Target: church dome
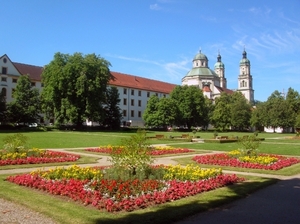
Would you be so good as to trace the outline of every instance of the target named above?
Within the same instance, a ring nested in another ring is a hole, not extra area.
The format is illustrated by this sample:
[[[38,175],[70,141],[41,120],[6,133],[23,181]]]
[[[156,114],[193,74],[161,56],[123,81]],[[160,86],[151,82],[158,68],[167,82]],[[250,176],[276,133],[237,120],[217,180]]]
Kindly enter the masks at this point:
[[[221,61],[221,56],[222,55],[218,54],[217,59],[217,61],[214,66],[215,70],[217,68],[224,68],[225,67],[223,63]]]
[[[225,67],[223,63],[221,62],[216,62],[214,66],[214,68],[224,68]]]
[[[244,51],[242,55],[243,55],[243,56],[241,60],[240,61],[240,65],[243,64],[249,64],[250,66],[250,62],[247,58],[247,54],[245,50]]]
[[[193,60],[208,60],[206,55],[201,53],[201,51],[197,54],[196,54]]]
[[[217,76],[218,78],[218,75],[212,70],[208,68],[204,67],[195,67],[191,69],[186,75],[186,77],[189,76],[189,77],[194,76]]]

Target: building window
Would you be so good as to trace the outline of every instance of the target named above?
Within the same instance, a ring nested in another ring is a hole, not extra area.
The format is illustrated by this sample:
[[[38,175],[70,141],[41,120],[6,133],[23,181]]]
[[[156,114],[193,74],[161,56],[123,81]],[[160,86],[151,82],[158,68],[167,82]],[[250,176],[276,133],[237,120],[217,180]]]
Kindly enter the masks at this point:
[[[35,82],[31,82],[31,86],[35,86],[37,84]]]
[[[13,78],[12,81],[13,83],[17,83],[17,79],[15,78]]]
[[[164,93],[163,97],[165,98],[166,96]]]
[[[5,58],[3,58],[3,62],[6,63],[7,61],[7,59]]]
[[[126,117],[127,115],[127,111],[125,110],[123,110],[123,117]]]
[[[155,93],[156,96],[158,96],[158,93]]]
[[[5,77],[1,77],[1,81],[6,82],[7,80],[7,78]]]
[[[138,111],[138,116],[140,119],[141,115],[141,111]]]
[[[123,100],[123,105],[127,105],[127,99],[125,97]]]
[[[131,90],[131,95],[134,95],[134,90]]]
[[[147,97],[150,97],[150,92],[147,92]]]
[[[138,100],[138,106],[141,107],[141,100]]]
[[[7,96],[7,92],[6,88],[2,88],[1,92],[2,96],[6,97]]]
[[[12,94],[11,96],[13,99],[13,96],[15,91],[14,87],[12,90]]]
[[[138,94],[138,96],[141,96],[141,91],[139,89]]]
[[[7,68],[6,67],[2,67],[2,74],[7,74]]]
[[[134,110],[131,110],[131,117],[134,117]]]
[[[134,106],[134,99],[131,99],[131,106]]]
[[[127,89],[125,87],[123,90],[123,94],[127,94]]]

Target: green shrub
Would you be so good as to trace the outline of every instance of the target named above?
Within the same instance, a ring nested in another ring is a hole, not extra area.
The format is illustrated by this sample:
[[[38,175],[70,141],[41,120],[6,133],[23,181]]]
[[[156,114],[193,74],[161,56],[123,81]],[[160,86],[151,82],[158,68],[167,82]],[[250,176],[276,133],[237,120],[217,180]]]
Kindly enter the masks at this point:
[[[27,146],[26,146],[28,139],[29,138],[20,133],[16,133],[18,134],[10,135],[7,136],[3,139],[4,143],[4,150],[8,151],[9,152],[15,153],[24,152],[27,150]]]
[[[124,139],[122,142],[123,147],[120,151],[119,147],[113,147],[112,150],[111,157],[110,161],[112,162],[112,166],[116,171],[111,172],[114,173],[118,170],[120,173],[123,168],[125,177],[128,170],[129,178],[136,177],[138,173],[143,172],[147,172],[148,167],[153,163],[153,159],[151,157],[150,153],[151,148],[149,146],[146,141],[146,132],[138,130],[137,134],[132,136],[128,139]]]
[[[237,142],[240,146],[239,150],[243,156],[257,156],[258,152],[258,148],[261,142],[259,138],[255,138],[257,137],[254,135],[252,136],[245,136],[241,138],[239,138]]]

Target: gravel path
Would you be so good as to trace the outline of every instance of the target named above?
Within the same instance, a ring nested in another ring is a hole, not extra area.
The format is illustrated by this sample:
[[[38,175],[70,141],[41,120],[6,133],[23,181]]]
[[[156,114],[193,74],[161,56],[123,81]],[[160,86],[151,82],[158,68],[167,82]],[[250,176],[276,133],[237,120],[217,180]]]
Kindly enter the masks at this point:
[[[26,207],[0,198],[0,224],[53,224],[57,223],[55,222],[51,219],[37,212],[31,210]]]

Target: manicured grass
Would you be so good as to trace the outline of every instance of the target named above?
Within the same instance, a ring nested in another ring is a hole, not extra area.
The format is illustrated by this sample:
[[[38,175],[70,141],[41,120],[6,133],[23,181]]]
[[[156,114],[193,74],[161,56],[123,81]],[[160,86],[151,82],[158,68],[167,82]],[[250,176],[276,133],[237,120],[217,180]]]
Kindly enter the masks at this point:
[[[20,204],[32,209],[52,218],[59,223],[66,224],[75,224],[73,223],[88,224],[97,223],[106,224],[119,223],[123,224],[128,223],[140,223],[141,221],[146,224],[170,223],[181,220],[185,217],[228,203],[239,198],[245,197],[250,193],[276,182],[276,179],[272,179],[255,177],[247,177],[248,181],[218,189],[210,192],[206,192],[195,196],[186,198],[176,201],[132,212],[111,213],[100,211],[91,207],[85,207],[82,205],[59,196],[53,196],[43,192],[16,185],[3,180],[7,175],[0,175],[1,186],[0,197]]]
[[[283,155],[287,155],[300,156],[300,139],[297,144],[292,140],[281,140],[271,141],[265,140],[267,141],[262,141],[258,149],[260,153],[277,154]],[[195,143],[189,144],[191,143],[187,144],[169,144],[173,147],[180,147],[198,150],[224,151],[229,151],[234,150],[240,148],[240,146],[236,143]]]
[[[108,223],[140,223],[142,219],[144,223],[168,223],[177,221],[189,216],[230,202],[238,198],[245,197],[252,192],[276,182],[276,179],[272,179],[246,176],[248,181],[201,194],[150,208],[127,213],[123,212],[112,214],[107,212],[103,212],[89,206],[85,207],[82,205],[60,196],[55,196],[39,191],[19,186],[3,180],[8,175],[0,175],[0,187],[1,185],[0,197],[26,206],[34,210],[44,214],[52,218],[59,223]],[[55,148],[82,148],[95,147],[109,145],[121,145],[123,139],[132,135],[135,133],[117,132],[87,132],[65,131],[51,131],[47,132],[23,132],[24,135],[29,137],[29,144],[33,147],[48,149]],[[266,139],[259,147],[260,152],[288,155],[300,156],[300,141],[283,139],[288,136],[294,136],[294,134],[278,134],[260,133],[258,137],[265,138],[281,138],[276,140]],[[190,143],[169,141],[169,139],[159,140],[154,139],[149,141],[150,144],[163,144],[167,143],[174,147],[187,148],[195,149],[199,153],[203,153],[203,150],[218,151],[230,151],[238,148],[238,143]],[[267,174],[284,175],[293,175],[299,173],[300,165],[298,164],[278,171],[268,171],[249,169],[223,167],[224,170],[229,169],[234,171],[251,172]],[[175,135],[179,136],[183,133],[169,132],[148,132],[147,136],[155,136],[156,134]],[[182,165],[194,163],[191,159],[192,155],[185,158],[175,159]],[[197,132],[196,135],[206,139],[212,138],[214,132]],[[219,135],[234,136],[239,136],[250,135],[253,133],[219,133]],[[93,163],[97,159],[83,156],[81,163]],[[39,167],[50,166],[50,164],[38,164],[36,165],[21,165],[21,167]],[[3,141],[4,136],[14,134],[1,132],[0,135],[0,146]],[[6,166],[2,169],[16,168],[20,168],[20,166]],[[205,165],[205,167],[214,167],[210,166]],[[189,133],[191,137],[194,134]],[[57,166],[57,164],[51,164]]]

